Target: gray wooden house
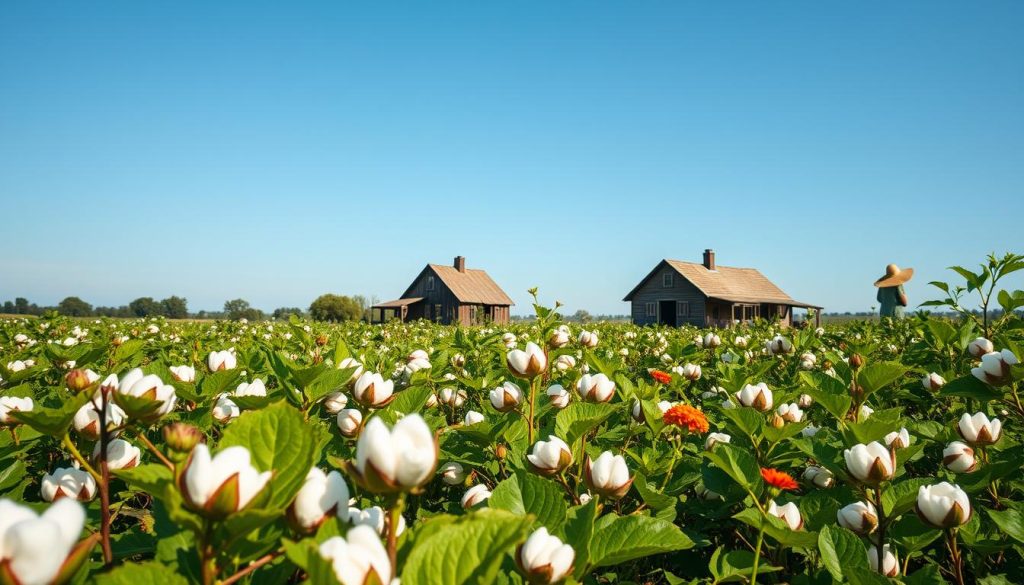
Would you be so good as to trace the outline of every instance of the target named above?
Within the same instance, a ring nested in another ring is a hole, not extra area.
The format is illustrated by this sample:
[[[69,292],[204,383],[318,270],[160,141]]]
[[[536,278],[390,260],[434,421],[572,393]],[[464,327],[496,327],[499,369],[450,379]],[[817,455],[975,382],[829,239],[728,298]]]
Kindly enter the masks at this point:
[[[664,259],[623,299],[631,304],[632,321],[638,325],[659,324],[673,326],[687,324],[710,327],[724,327],[736,322],[745,322],[758,318],[778,321],[787,326],[792,324],[794,308],[815,309],[816,322],[820,325],[820,306],[794,300],[756,269],[721,266],[716,264],[714,250],[708,249],[704,251],[702,264]]]
[[[484,270],[466,268],[465,256],[456,256],[452,266],[428,264],[418,275],[399,299],[377,304],[372,307],[372,322],[382,322],[395,319],[403,321],[425,319],[444,324],[474,325],[490,322],[497,324],[508,323],[513,302]]]

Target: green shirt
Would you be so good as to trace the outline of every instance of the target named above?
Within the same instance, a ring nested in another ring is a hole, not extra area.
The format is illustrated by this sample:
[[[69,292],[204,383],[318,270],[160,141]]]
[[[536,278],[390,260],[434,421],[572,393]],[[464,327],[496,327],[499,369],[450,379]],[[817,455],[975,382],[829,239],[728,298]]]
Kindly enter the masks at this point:
[[[905,294],[902,284],[894,287],[878,287],[877,300],[880,304],[880,317],[904,318],[904,306],[900,300]]]

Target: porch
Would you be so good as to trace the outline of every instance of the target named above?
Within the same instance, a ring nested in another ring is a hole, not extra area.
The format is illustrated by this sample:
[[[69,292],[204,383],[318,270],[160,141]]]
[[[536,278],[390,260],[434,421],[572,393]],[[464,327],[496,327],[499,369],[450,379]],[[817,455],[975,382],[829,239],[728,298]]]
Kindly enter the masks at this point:
[[[371,323],[383,323],[397,319],[403,322],[417,317],[414,313],[423,311],[418,305],[424,300],[423,297],[415,297],[394,300],[376,304],[371,307]]]
[[[820,326],[821,314],[822,307],[804,303],[795,303],[791,301],[781,302],[775,300],[741,299],[708,298],[705,313],[705,326],[710,327],[724,328],[739,323],[749,323],[757,319],[780,321],[785,327],[793,324],[793,308],[814,310],[815,326]]]

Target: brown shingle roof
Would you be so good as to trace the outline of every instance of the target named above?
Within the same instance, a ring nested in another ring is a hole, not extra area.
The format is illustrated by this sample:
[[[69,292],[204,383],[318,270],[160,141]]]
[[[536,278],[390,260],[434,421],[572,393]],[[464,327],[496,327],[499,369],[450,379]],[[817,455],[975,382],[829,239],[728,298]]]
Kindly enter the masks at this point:
[[[707,297],[741,303],[775,303],[801,307],[810,307],[821,308],[810,304],[796,301],[769,280],[757,270],[752,268],[740,268],[717,265],[715,270],[708,270],[703,264],[666,259],[662,262],[667,264],[696,287]],[[660,264],[632,290],[624,300],[630,300],[634,294],[660,267]]]
[[[430,264],[427,266],[432,269],[461,303],[465,303],[510,306],[514,304],[511,299],[491,278],[484,270],[474,269],[466,269],[465,272],[459,272],[454,266]]]

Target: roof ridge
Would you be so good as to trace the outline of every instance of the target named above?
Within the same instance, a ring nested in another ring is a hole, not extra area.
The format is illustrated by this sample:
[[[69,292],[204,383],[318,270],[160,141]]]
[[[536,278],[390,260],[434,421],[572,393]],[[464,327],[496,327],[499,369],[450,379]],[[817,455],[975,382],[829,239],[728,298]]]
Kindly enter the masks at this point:
[[[752,267],[742,267],[723,265],[715,263],[716,268],[726,268],[740,270],[752,270],[760,272],[760,270],[756,268]],[[670,259],[666,258],[665,261],[671,263],[675,262],[676,263],[686,264],[696,266],[704,266],[703,262],[696,262],[680,260]]]

